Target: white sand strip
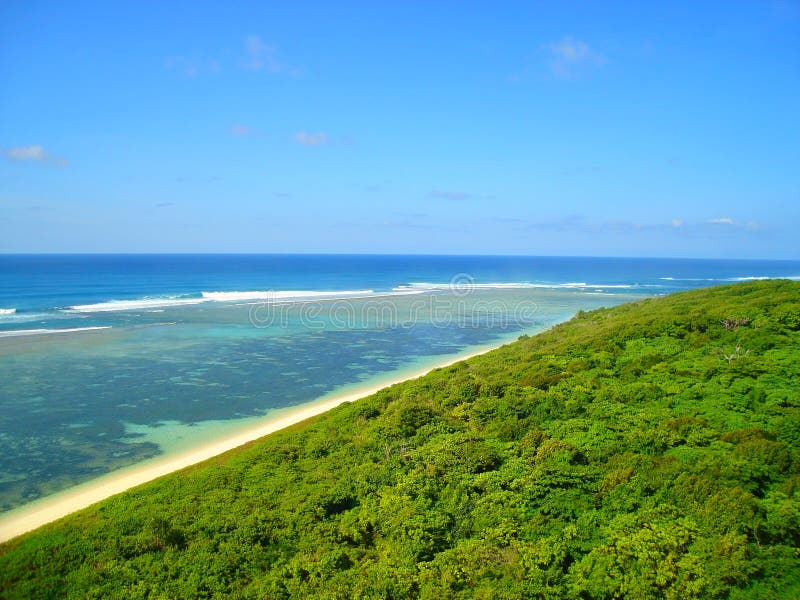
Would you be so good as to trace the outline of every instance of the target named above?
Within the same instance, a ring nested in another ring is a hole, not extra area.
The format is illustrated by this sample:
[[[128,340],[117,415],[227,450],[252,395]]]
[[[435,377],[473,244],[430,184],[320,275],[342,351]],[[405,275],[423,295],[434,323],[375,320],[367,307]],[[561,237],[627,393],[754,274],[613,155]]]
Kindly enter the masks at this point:
[[[506,340],[494,345],[480,348],[429,366],[417,372],[407,373],[374,386],[343,394],[333,394],[300,406],[280,411],[278,415],[265,417],[264,421],[256,427],[177,456],[157,458],[104,476],[14,509],[0,516],[0,542],[6,541],[110,497],[155,479],[208,459],[325,412],[345,402],[351,402],[373,394],[389,386],[405,381],[418,378],[437,368],[445,367],[499,347],[510,340]]]

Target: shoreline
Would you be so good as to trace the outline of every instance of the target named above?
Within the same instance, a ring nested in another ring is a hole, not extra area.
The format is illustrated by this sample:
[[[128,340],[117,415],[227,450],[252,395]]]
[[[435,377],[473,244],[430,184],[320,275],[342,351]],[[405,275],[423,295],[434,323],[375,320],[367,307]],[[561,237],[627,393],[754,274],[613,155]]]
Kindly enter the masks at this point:
[[[264,416],[262,423],[230,436],[171,457],[158,457],[96,478],[0,514],[0,544],[111,497],[164,476],[194,465],[326,412],[342,404],[364,398],[393,385],[422,377],[430,372],[488,352],[509,343],[525,332],[519,332],[515,337],[504,338],[496,343],[471,349],[420,369],[396,373],[395,377],[351,391],[332,392],[302,405],[276,410],[276,414]]]

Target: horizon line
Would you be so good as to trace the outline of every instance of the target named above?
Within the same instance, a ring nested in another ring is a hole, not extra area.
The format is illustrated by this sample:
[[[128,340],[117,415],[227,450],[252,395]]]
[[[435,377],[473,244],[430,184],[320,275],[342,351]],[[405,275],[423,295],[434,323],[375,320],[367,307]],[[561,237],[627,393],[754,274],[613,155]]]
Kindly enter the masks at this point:
[[[472,253],[435,253],[413,252],[302,252],[298,251],[288,252],[237,252],[181,251],[163,252],[153,251],[131,252],[99,252],[65,251],[61,252],[33,251],[0,251],[0,257],[11,256],[355,256],[404,256],[427,257],[464,257],[483,258],[487,257],[506,258],[568,258],[658,260],[720,261],[785,262],[800,262],[800,258],[729,257],[691,256],[615,255],[553,254],[531,254],[497,253],[478,254]]]

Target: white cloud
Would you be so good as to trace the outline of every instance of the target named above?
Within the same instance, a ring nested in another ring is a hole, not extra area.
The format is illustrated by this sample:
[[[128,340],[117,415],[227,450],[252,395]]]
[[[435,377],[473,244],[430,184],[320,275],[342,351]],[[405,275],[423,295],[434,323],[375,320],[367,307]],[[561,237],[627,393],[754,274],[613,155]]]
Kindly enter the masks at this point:
[[[47,155],[42,146],[36,145],[30,145],[32,146],[17,147],[11,148],[6,151],[6,156],[12,160],[19,161],[46,161]]]
[[[316,133],[298,132],[294,134],[293,139],[296,144],[304,146],[320,146],[327,145],[330,141],[329,137],[324,132]]]
[[[740,223],[729,218],[708,219],[703,221],[686,221],[676,218],[668,222],[637,223],[632,221],[620,220],[596,221],[580,215],[572,215],[559,219],[515,223],[515,228],[521,230],[531,230],[570,231],[589,234],[594,233],[638,234],[665,233],[673,235],[695,237],[701,236],[738,235],[745,233],[753,234],[769,230],[764,226],[752,221],[745,224]]]
[[[31,145],[29,146],[23,146],[8,148],[4,152],[7,159],[16,162],[35,162],[60,166],[66,166],[69,162],[48,152],[40,145]]]
[[[568,78],[575,76],[581,68],[592,66],[600,66],[606,62],[605,58],[591,49],[587,43],[570,36],[565,36],[561,40],[546,45],[545,49],[549,54],[551,58],[550,64],[552,71],[557,77]]]
[[[277,49],[275,46],[267,44],[258,35],[249,35],[244,39],[245,57],[241,64],[243,68],[256,71],[266,71],[272,73],[287,73],[295,75],[298,74],[298,70],[286,64],[278,59],[276,55]]]
[[[230,134],[236,137],[245,138],[268,138],[272,136],[268,131],[255,127],[241,123],[234,123],[229,129]]]
[[[211,73],[217,73],[232,66],[251,71],[263,71],[271,73],[283,73],[293,75],[300,75],[300,70],[280,60],[277,55],[277,47],[264,42],[260,36],[254,35],[248,35],[242,41],[243,49],[237,52],[238,57],[233,60],[238,64],[232,65],[229,51],[220,52],[216,56],[189,55],[191,56],[178,55],[168,56],[164,63],[166,68],[188,78],[194,78]]]

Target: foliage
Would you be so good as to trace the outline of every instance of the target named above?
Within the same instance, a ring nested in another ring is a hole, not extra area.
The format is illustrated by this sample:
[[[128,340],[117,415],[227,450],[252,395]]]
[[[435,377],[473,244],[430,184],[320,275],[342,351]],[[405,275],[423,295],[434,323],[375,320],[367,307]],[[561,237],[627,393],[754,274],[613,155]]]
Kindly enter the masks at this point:
[[[383,391],[209,461],[122,494],[0,547],[1,596],[12,598],[459,598],[789,598],[800,596],[800,283],[772,281],[704,289],[578,315],[549,331]],[[747,348],[728,361],[720,348]]]

